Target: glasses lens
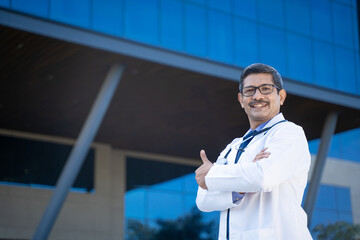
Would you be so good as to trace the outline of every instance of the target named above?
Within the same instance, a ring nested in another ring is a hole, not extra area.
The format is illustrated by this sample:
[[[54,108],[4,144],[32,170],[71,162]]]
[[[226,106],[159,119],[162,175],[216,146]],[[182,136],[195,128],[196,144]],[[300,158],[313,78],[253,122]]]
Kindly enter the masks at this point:
[[[255,88],[253,87],[246,87],[248,88],[243,88],[243,95],[246,96],[252,96],[254,94],[255,90]]]
[[[268,94],[272,93],[273,89],[273,85],[267,84],[265,85],[263,85],[259,87],[261,93],[264,94]]]

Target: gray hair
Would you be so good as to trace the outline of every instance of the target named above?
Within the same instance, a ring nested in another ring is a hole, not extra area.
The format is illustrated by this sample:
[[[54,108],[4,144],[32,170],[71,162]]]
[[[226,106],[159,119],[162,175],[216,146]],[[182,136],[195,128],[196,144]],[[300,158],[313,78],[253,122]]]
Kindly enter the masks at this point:
[[[254,63],[245,68],[242,73],[240,77],[239,88],[240,92],[241,92],[243,85],[244,80],[248,75],[252,74],[263,73],[267,73],[272,75],[274,85],[276,85],[279,89],[283,89],[283,81],[281,76],[278,71],[274,68],[268,65],[260,63]]]

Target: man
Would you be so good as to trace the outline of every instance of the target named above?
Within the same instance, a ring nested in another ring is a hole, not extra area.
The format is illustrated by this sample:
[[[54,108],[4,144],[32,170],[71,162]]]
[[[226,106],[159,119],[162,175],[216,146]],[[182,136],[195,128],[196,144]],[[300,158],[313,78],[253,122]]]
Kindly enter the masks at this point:
[[[244,137],[234,139],[220,154],[214,165],[207,158],[203,149],[200,153],[203,163],[196,171],[196,179],[199,186],[196,202],[199,209],[206,212],[215,211],[221,211],[220,218],[219,239],[278,240],[312,239],[307,227],[307,216],[301,206],[302,198],[307,181],[307,177],[310,165],[310,155],[305,135],[301,127],[285,120],[280,110],[280,106],[284,103],[286,95],[280,74],[273,68],[264,64],[254,64],[247,67],[242,73],[240,79],[238,99],[249,119],[250,129]]]

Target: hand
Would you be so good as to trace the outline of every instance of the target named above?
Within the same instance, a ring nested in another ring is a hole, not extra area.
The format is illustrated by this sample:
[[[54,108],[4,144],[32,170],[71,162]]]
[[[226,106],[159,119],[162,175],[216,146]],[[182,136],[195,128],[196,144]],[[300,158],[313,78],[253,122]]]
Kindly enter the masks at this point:
[[[266,151],[268,148],[267,147],[265,148],[258,153],[253,160],[253,162],[256,162],[262,159],[267,158],[269,157],[270,153],[271,152],[266,152]]]
[[[203,162],[203,163],[195,172],[196,174],[195,178],[199,186],[204,189],[208,189],[207,188],[205,181],[205,177],[213,165],[213,163],[209,161],[206,155],[204,150],[201,150],[200,152],[200,156]]]

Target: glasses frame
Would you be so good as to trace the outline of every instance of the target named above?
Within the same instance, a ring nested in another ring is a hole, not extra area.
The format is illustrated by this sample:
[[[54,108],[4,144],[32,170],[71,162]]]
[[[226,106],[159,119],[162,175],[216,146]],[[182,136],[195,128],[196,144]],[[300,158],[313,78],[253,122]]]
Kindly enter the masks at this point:
[[[253,86],[251,86],[242,88],[240,92],[243,96],[248,97],[250,97],[252,96],[256,93],[256,89],[257,91],[258,89],[261,94],[266,95],[271,94],[274,90],[274,86],[277,90],[281,90],[282,89],[278,87],[274,84],[263,84],[257,87]],[[264,93],[259,89],[264,86],[270,86],[272,87],[272,91],[268,93]],[[255,92],[254,90],[253,94],[249,95],[247,94],[246,96],[243,92],[244,89],[246,89],[249,88],[255,89]]]

